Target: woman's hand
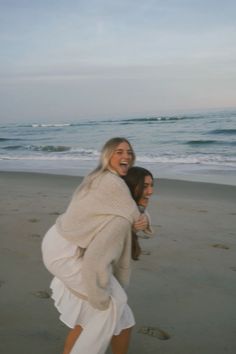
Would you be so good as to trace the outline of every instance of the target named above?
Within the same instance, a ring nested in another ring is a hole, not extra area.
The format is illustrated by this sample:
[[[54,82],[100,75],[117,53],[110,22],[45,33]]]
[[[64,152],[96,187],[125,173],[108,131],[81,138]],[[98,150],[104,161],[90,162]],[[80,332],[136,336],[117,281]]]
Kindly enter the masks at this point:
[[[134,222],[132,226],[132,230],[135,232],[142,231],[147,229],[149,224],[148,218],[145,214],[141,214],[138,219]]]

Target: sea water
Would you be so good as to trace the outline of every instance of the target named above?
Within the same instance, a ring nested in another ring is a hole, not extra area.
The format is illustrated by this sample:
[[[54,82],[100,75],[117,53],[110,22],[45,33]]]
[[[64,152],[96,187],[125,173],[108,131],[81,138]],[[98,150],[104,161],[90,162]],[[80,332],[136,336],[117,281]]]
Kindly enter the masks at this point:
[[[7,124],[0,123],[0,170],[15,171],[29,171],[75,175],[85,175],[97,166],[100,151],[104,143],[109,139],[116,136],[126,137],[131,143],[136,153],[136,164],[150,169],[156,178],[172,178],[232,184],[236,184],[236,110],[228,110],[206,113],[133,118],[67,121],[55,123],[33,121],[29,123],[21,122]]]

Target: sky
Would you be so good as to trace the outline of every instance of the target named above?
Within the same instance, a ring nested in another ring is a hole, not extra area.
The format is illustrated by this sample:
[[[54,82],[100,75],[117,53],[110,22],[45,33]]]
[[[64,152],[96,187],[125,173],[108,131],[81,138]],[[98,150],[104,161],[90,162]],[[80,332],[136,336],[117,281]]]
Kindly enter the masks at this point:
[[[230,0],[65,0],[0,0],[0,122],[15,122],[32,121],[55,122],[110,118],[156,116],[165,112],[174,113],[185,111],[232,108],[236,106],[236,0]]]

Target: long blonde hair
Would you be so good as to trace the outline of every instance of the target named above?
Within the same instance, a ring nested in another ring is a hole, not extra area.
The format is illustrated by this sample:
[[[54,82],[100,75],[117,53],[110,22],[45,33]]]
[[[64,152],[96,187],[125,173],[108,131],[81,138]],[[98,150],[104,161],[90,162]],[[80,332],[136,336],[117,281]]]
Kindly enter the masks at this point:
[[[135,161],[135,154],[133,149],[130,143],[126,138],[122,137],[114,137],[107,141],[104,145],[101,151],[99,162],[97,167],[90,173],[84,179],[77,190],[77,191],[81,191],[83,189],[89,189],[93,181],[100,175],[106,171],[107,171],[109,166],[110,160],[112,156],[118,145],[119,145],[124,142],[126,142],[130,147],[131,152],[133,157],[131,165],[132,167]]]

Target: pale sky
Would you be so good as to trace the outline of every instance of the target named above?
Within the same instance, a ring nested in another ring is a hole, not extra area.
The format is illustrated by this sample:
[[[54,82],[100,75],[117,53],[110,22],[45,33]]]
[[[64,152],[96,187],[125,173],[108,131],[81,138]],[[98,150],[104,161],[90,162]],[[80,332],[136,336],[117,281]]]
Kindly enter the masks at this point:
[[[173,112],[221,108],[236,107],[236,0],[63,0],[0,0],[0,122],[48,121],[52,122],[92,119],[153,116],[168,112]]]

